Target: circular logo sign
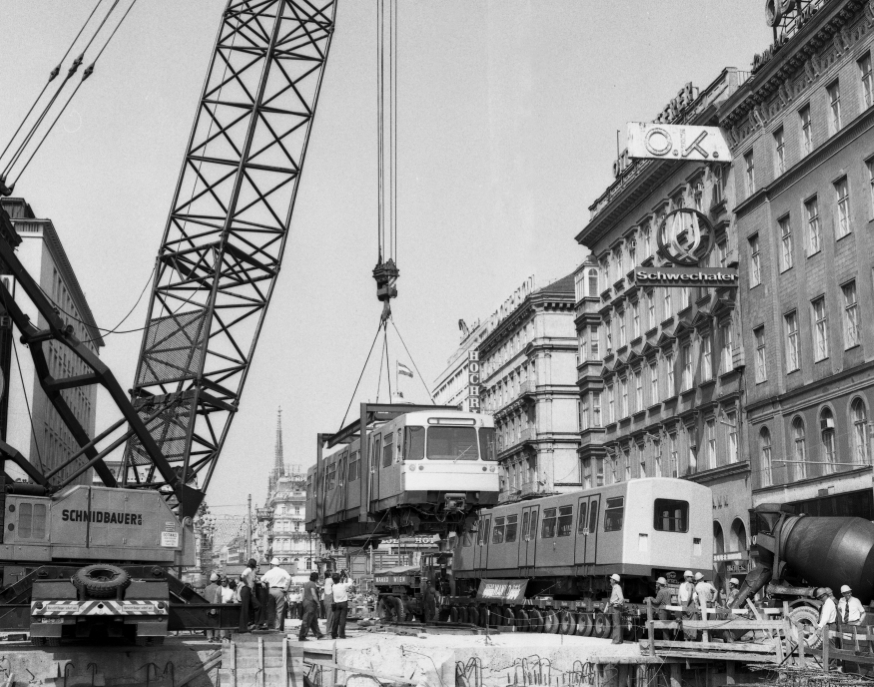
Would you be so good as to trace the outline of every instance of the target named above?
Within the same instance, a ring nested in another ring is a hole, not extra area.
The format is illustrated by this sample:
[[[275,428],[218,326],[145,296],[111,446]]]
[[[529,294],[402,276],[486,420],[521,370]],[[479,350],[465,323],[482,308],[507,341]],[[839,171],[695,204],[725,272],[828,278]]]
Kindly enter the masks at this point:
[[[714,231],[712,225],[704,214],[691,208],[680,208],[667,214],[661,224],[656,236],[660,254],[669,261],[677,265],[688,266],[697,266],[712,250],[714,243]]]

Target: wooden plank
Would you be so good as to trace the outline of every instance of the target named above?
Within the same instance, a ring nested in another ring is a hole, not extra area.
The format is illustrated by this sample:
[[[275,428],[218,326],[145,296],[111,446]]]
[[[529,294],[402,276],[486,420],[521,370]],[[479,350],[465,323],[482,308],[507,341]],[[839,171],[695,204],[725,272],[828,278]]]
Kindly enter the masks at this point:
[[[736,651],[749,651],[759,653],[775,653],[775,646],[762,644],[748,643],[695,642],[678,641],[668,640],[655,640],[655,648],[676,648],[693,650]],[[642,648],[649,648],[649,644],[648,640],[643,639],[639,641]]]
[[[857,655],[851,651],[841,650],[830,647],[825,651],[825,644],[822,649],[815,649],[807,648],[806,653],[823,658],[823,665],[825,665],[826,659],[831,660],[844,660],[867,664],[874,664],[874,656],[862,655]]]
[[[670,667],[670,687],[682,687],[681,672],[681,666],[678,664],[672,664]]]
[[[670,650],[660,654],[661,658],[680,658],[690,660],[698,660],[709,663],[715,660],[730,661],[738,661],[746,663],[773,663],[774,660],[773,655],[749,653],[742,653],[724,652],[717,655],[710,651],[695,652],[689,651]]]
[[[760,621],[752,620],[737,619],[733,620],[720,620],[714,621],[692,620],[684,620],[683,624],[685,628],[700,630],[708,629],[731,630],[750,630],[771,631],[783,629],[783,621]]]
[[[654,645],[655,636],[654,627],[654,617],[653,617],[652,600],[648,596],[646,601],[647,607],[647,620],[648,636],[650,644],[649,645],[649,656],[655,656]]]
[[[734,661],[728,661],[726,664],[726,685],[735,685],[736,664]]]

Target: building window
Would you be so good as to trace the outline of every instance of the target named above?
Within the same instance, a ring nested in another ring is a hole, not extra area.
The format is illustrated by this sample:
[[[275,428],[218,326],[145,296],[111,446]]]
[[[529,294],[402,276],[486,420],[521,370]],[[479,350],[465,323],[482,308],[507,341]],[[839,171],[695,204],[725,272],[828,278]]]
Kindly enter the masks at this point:
[[[674,366],[672,353],[665,356],[665,361],[667,373],[667,392],[669,397],[672,397],[676,395],[676,390],[674,381]]]
[[[605,339],[605,350],[608,355],[612,352],[613,347],[612,338],[611,323],[610,319],[605,319],[604,323]]]
[[[709,332],[701,338],[702,366],[702,377],[703,381],[709,381],[712,377],[712,338]]]
[[[703,183],[700,179],[695,182],[693,189],[693,201],[694,207],[698,212],[703,212],[703,197],[704,187]]]
[[[688,454],[688,473],[696,473],[698,465],[698,449],[696,445],[690,443]]]
[[[845,340],[845,348],[851,348],[860,344],[859,329],[859,314],[855,281],[852,281],[842,287],[844,302],[844,318]]]
[[[797,311],[792,312],[784,315],[784,321],[786,337],[786,364],[787,372],[791,372],[799,369],[800,363],[800,345],[798,327]]]
[[[765,331],[764,327],[760,327],[754,330],[754,334],[756,343],[756,351],[755,374],[756,383],[761,383],[767,381],[766,360],[766,352]]]
[[[687,343],[681,347],[682,377],[682,390],[685,391],[691,389],[693,385],[693,379],[692,356],[691,344]]]
[[[738,462],[738,442],[737,413],[733,411],[726,413],[726,423],[728,431],[728,452],[729,463],[734,463]]]
[[[706,469],[714,469],[717,465],[717,453],[716,430],[715,419],[711,418],[706,421],[706,456],[707,462]]]
[[[593,268],[588,270],[588,296],[593,297],[598,297],[598,270]]]
[[[722,347],[722,366],[725,374],[734,369],[733,360],[733,333],[731,323],[727,322],[720,327],[721,331]]]
[[[823,462],[826,463],[826,472],[832,472],[836,461],[835,442],[835,425],[833,413],[829,408],[824,408],[821,413],[820,418],[820,422],[821,438],[823,454]]]
[[[767,428],[763,428],[760,433],[761,475],[761,487],[771,486],[772,482],[771,440],[770,433]]]
[[[793,455],[794,467],[793,471],[796,479],[802,479],[806,478],[806,445],[805,430],[803,421],[800,417],[796,417],[792,423],[794,446],[794,451]]]
[[[862,90],[863,101],[866,108],[874,104],[874,93],[872,87],[874,83],[872,83],[872,66],[870,52],[858,60]]]
[[[781,271],[785,271],[793,267],[792,238],[790,220],[788,215],[778,220],[781,237]]]
[[[815,196],[805,203],[805,208],[807,217],[808,235],[808,244],[809,254],[813,255],[821,250],[821,229],[819,220],[817,199]]]
[[[836,81],[826,88],[829,100],[830,115],[829,120],[829,134],[831,135],[840,130],[841,126],[840,86],[838,81]]]
[[[590,359],[595,360],[599,360],[599,342],[598,329],[597,325],[591,325],[589,328],[589,343],[591,356]]]
[[[747,197],[751,196],[755,191],[755,172],[753,150],[744,155],[745,169],[745,180]]]
[[[650,292],[647,296],[648,322],[648,328],[656,327],[656,318],[655,301],[654,292]],[[874,182],[872,182],[872,189],[874,189]]]
[[[650,230],[648,226],[642,226],[640,233],[642,243],[643,257],[644,260],[650,256],[651,252],[651,234]]]
[[[615,422],[615,390],[613,385],[607,386],[608,402],[608,423],[612,423]]]
[[[601,391],[597,391],[592,393],[593,407],[593,427],[601,427]]]
[[[757,234],[749,238],[750,260],[750,286],[755,287],[761,283],[760,251],[759,242],[759,238]]]
[[[670,287],[669,288],[664,289],[664,296],[663,300],[664,306],[664,319],[666,320],[671,317],[672,317],[673,313],[672,295]]]
[[[775,156],[775,176],[781,176],[785,171],[785,156],[784,131],[782,127],[777,130],[773,133]]]
[[[713,165],[712,170],[712,186],[713,204],[714,206],[722,202],[724,198],[724,176],[722,168],[720,165]]]
[[[853,425],[853,444],[854,462],[865,465],[868,465],[867,422],[867,417],[865,405],[861,398],[856,398],[851,405],[851,418]]]
[[[658,439],[653,439],[652,443],[654,459],[654,477],[662,477],[662,466],[661,443]]]
[[[631,471],[631,467],[630,450],[627,446],[623,451],[624,465],[624,477],[627,482],[632,478]]]
[[[647,477],[647,467],[646,454],[642,445],[637,444],[636,447],[639,463],[640,468],[640,472],[639,476],[643,478]]]
[[[650,405],[654,405],[660,402],[658,376],[658,366],[657,361],[653,361],[649,364],[650,384]]]
[[[670,465],[671,477],[676,478],[678,477],[678,456],[676,434],[671,434],[669,438],[670,442]]]
[[[827,315],[824,296],[812,301],[812,306],[814,325],[813,339],[814,345],[815,361],[821,361],[829,356],[828,345]]]
[[[802,154],[806,155],[810,153],[812,149],[812,136],[811,117],[810,106],[808,105],[799,111],[801,131],[801,146]]]
[[[847,178],[845,177],[835,183],[836,200],[837,204],[836,231],[837,238],[841,238],[847,235],[851,232],[849,199]]]
[[[625,312],[620,310],[617,314],[619,325],[618,327],[619,331],[619,338],[618,343],[620,347],[624,346],[627,342],[626,337],[626,331]]]
[[[589,419],[588,394],[583,396],[582,400],[578,401],[578,422],[580,431],[584,431],[589,429]]]
[[[874,216],[874,157],[866,161],[869,184],[869,198],[871,215]]]
[[[624,377],[620,379],[620,418],[628,417],[628,385],[627,378]]]
[[[639,303],[635,301],[632,305],[632,335],[634,339],[635,339],[641,335],[640,320],[640,316]]]
[[[635,411],[637,412],[642,411],[645,407],[644,403],[643,384],[641,369],[638,370],[634,371],[635,389]]]

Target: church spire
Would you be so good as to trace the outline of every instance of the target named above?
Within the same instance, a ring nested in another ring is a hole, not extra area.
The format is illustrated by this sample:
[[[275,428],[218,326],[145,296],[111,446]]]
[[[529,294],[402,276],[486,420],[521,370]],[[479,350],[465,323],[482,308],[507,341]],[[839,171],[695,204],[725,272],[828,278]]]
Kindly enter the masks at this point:
[[[285,475],[283,447],[282,438],[282,431],[281,416],[282,412],[281,407],[278,409],[277,420],[275,454],[275,460],[274,471],[277,478]]]

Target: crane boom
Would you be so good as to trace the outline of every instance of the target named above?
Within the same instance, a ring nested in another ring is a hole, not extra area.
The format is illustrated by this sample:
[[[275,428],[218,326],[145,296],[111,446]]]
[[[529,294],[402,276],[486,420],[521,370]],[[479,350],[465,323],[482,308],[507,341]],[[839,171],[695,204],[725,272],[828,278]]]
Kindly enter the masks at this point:
[[[206,491],[238,405],[281,264],[309,136],[334,27],[336,0],[230,0],[224,13],[160,249],[132,395],[132,402],[169,463],[178,471],[183,484],[197,480],[199,489]],[[132,436],[125,449],[122,483],[161,486],[166,483],[137,436]]]

